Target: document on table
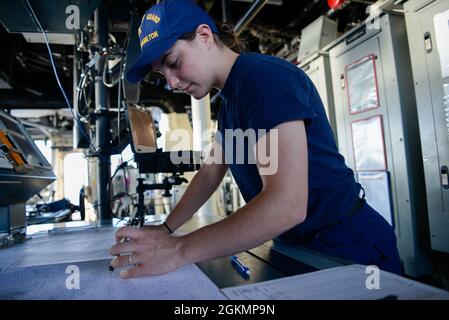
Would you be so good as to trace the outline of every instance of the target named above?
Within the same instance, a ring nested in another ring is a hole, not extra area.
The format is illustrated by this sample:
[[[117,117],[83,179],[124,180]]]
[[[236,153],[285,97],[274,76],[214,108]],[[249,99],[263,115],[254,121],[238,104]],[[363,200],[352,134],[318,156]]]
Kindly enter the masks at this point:
[[[42,265],[73,262],[98,260],[112,258],[107,251],[115,242],[115,232],[119,229],[110,227],[108,228],[97,228],[79,231],[50,233],[45,235],[35,236],[23,243],[9,247],[0,249],[0,273],[11,268],[18,267]]]
[[[112,258],[108,252],[109,248],[115,244],[115,234],[119,228],[109,227],[104,227],[100,228],[93,228],[84,230],[52,232],[48,234],[35,236],[21,244],[0,249],[0,273],[11,268],[18,267],[65,263],[83,261],[92,261]]]
[[[21,299],[34,300],[38,299],[65,300],[99,300],[130,300],[192,300],[196,299],[207,300],[221,300],[226,298],[215,284],[195,265],[187,265],[173,272],[158,276],[133,278],[125,280],[120,278],[118,269],[113,272],[108,271],[110,259],[105,260],[87,261],[80,262],[12,268],[0,274],[0,299]]]
[[[350,266],[337,267],[300,275],[247,285],[222,289],[223,293],[231,300],[359,300],[382,299],[449,299],[449,292],[442,290],[390,273],[380,270],[378,279],[373,271],[362,265],[348,265]]]

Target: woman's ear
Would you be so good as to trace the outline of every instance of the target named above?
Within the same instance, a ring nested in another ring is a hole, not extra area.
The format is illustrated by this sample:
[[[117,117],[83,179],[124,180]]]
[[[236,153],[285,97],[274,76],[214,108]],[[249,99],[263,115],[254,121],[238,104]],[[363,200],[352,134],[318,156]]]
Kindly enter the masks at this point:
[[[214,43],[215,43],[212,30],[210,28],[207,24],[200,24],[196,29],[196,37],[202,42],[206,44],[209,49]]]

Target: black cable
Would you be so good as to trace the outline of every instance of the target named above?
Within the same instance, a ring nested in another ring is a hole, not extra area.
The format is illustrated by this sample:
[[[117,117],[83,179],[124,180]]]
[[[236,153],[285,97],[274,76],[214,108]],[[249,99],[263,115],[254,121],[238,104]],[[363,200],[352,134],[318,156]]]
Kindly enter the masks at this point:
[[[109,190],[113,179],[118,172],[119,172],[122,168],[124,173],[125,185],[126,191],[123,197],[126,196],[132,197],[130,196],[133,196],[129,194],[129,191],[128,186],[126,182],[126,171],[125,169],[131,159],[121,163],[119,166],[117,166],[113,174],[109,180],[107,186],[107,191],[108,199],[110,194]],[[118,200],[117,199],[113,200],[108,202],[109,203],[116,200]]]
[[[124,178],[126,193],[127,194],[129,194],[129,192],[127,180],[126,167],[123,167],[122,170],[123,170]],[[129,178],[131,179],[130,175]]]
[[[126,196],[130,196],[131,197],[137,195],[137,193],[134,193],[129,195],[123,194],[119,197],[114,197],[105,204],[103,205],[108,205],[113,202],[123,198]],[[102,205],[97,204],[99,205],[94,205],[90,207],[85,208],[85,210],[95,209],[101,207]],[[78,212],[79,212],[79,210],[74,210],[72,214]]]
[[[88,135],[84,130],[79,120],[76,116],[70,103],[68,99],[65,91],[60,81],[53,58],[51,49],[48,40],[46,33],[43,28],[32,7],[28,0],[25,0],[27,8],[33,17],[38,27],[39,31],[43,34],[45,42],[48,52],[51,64],[56,80],[65,100],[66,103],[73,117],[75,122],[86,140],[89,141],[90,147],[93,152],[97,154],[95,147],[92,144]],[[104,156],[99,153],[98,154],[99,158]]]
[[[49,55],[50,60],[53,71],[59,87],[64,97],[66,103],[73,117],[76,124],[80,130],[84,137],[89,142],[91,150],[96,154],[97,154],[95,147],[92,144],[89,136],[84,130],[78,118],[75,114],[71,105],[68,99],[65,91],[60,81],[53,58],[51,49],[48,40],[46,33],[43,28],[32,7],[28,0],[26,0],[27,7],[29,11],[34,18],[39,30],[43,35]],[[116,170],[109,180],[107,186],[107,193],[109,196],[109,190],[110,184],[112,180],[119,170],[127,165],[127,162],[123,162]],[[121,74],[119,74],[119,98],[120,94],[121,86],[120,87]],[[110,205],[110,202],[118,200],[114,199],[107,202],[107,205]],[[119,110],[118,115],[120,118],[120,104],[117,109]],[[99,158],[104,156],[99,153],[98,154]],[[130,196],[127,189],[126,195]],[[122,68],[122,59],[120,68]],[[125,174],[125,180],[126,178],[126,172]],[[119,71],[122,72],[122,69]],[[120,131],[118,134],[120,135]]]
[[[126,66],[126,62],[124,63],[126,59],[127,53],[126,49],[128,45],[129,41],[129,38],[131,31],[132,24],[130,23],[125,37],[125,41],[123,47],[124,49],[120,63],[119,70],[118,93],[117,105],[118,109],[117,123],[118,141],[119,148],[121,148],[121,118],[122,96],[122,92],[123,94],[123,102],[125,102],[125,106],[126,106],[124,86],[123,78],[122,77],[124,68],[122,67]],[[121,151],[120,155],[123,163],[123,155]]]
[[[118,172],[119,170],[123,169],[127,166],[129,161],[131,161],[132,160],[128,160],[121,163],[121,164],[117,166],[113,174],[110,178],[107,185],[107,192],[109,195],[109,191],[110,185],[113,179]],[[127,189],[127,193],[128,195],[128,191]]]

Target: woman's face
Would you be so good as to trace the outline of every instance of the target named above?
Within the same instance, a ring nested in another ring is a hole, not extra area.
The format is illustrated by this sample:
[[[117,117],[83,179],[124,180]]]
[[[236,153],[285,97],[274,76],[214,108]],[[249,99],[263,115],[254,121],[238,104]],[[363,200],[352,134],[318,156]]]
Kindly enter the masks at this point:
[[[153,68],[162,72],[166,78],[170,87],[173,89],[175,88],[185,92],[197,99],[201,99],[208,94],[214,85],[214,79],[211,67],[212,67],[208,42],[202,36],[197,34],[194,40],[179,40],[159,59],[152,64]]]

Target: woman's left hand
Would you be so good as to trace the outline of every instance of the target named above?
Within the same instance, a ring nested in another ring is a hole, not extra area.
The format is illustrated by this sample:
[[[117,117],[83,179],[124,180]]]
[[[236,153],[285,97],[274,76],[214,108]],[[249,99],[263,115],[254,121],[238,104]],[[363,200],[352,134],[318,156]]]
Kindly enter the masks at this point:
[[[147,275],[157,275],[167,273],[173,271],[186,263],[182,261],[181,252],[182,237],[176,237],[167,233],[167,229],[163,226],[146,226],[140,229],[133,227],[127,226],[118,230],[115,235],[117,243],[110,248],[109,252],[114,258],[110,265],[115,268],[121,267],[132,266],[132,267],[121,271],[119,275],[123,278],[129,278]],[[126,241],[120,242],[122,238],[128,239]]]

